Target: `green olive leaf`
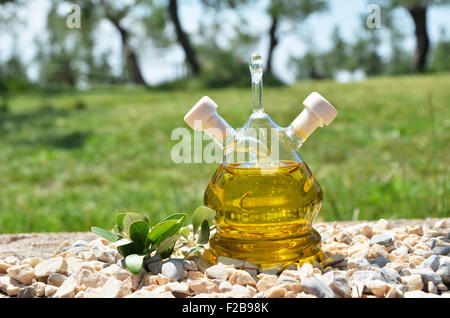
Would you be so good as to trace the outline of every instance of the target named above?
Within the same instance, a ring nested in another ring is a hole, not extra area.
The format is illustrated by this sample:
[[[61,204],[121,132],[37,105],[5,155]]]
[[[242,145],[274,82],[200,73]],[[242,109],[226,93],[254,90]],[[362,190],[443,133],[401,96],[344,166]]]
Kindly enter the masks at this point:
[[[204,246],[202,245],[198,245],[194,247],[190,249],[190,250],[185,257],[186,258],[187,258],[192,255],[196,252],[204,248]]]
[[[142,251],[146,249],[148,247],[146,243],[147,241],[147,237],[149,233],[149,228],[147,223],[143,221],[139,220],[134,222],[130,225],[129,232],[130,239],[132,240],[138,249]]]
[[[129,255],[134,254],[138,254],[142,252],[134,243],[135,242],[131,242],[126,244],[118,246],[117,249],[120,255],[124,256],[122,257],[126,257]]]
[[[125,257],[125,263],[129,271],[134,274],[139,274],[142,267],[143,262],[145,255],[132,254]]]
[[[202,223],[199,236],[197,240],[197,243],[201,244],[205,244],[208,243],[210,234],[210,228],[208,220],[204,220]]]
[[[128,212],[123,216],[122,225],[122,231],[128,234],[129,234],[129,228],[132,223],[139,220],[143,220],[143,217],[139,214],[132,212]]]
[[[107,240],[111,242],[115,242],[119,240],[121,237],[115,233],[112,232],[98,227],[91,227],[91,231]]]
[[[216,215],[215,211],[209,208],[204,206],[201,206],[195,210],[192,216],[193,233],[195,235],[198,229],[203,223],[206,219],[208,222],[212,222]]]
[[[176,241],[182,236],[179,234],[175,234],[169,237],[168,237],[160,243],[156,251],[156,254],[159,254],[163,259],[168,257],[172,254]]]

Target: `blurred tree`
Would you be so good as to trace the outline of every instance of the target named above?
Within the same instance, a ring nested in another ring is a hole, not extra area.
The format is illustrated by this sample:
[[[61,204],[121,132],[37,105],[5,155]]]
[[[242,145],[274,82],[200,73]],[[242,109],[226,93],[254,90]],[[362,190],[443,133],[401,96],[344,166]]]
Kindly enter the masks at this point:
[[[415,28],[416,46],[413,64],[415,70],[419,72],[424,72],[426,69],[426,64],[430,46],[430,42],[427,27],[427,13],[430,6],[446,5],[450,4],[450,0],[386,0],[381,2],[385,8],[390,9],[401,7],[405,8],[409,13],[414,23]]]
[[[119,5],[114,1],[100,0],[100,3],[103,9],[105,16],[118,31],[120,36],[125,63],[125,69],[130,76],[130,81],[135,84],[143,85],[147,86],[142,74],[137,55],[133,47],[130,42],[130,33],[123,25],[123,20],[128,16],[130,12],[140,1],[131,1],[123,5]]]
[[[279,43],[280,34],[278,32],[281,23],[285,20],[290,22],[295,25],[305,20],[312,13],[321,11],[327,8],[327,2],[323,0],[273,0],[268,3],[267,11],[271,20],[271,25],[269,31],[269,46],[267,56],[267,62],[266,69],[269,74],[273,74],[273,55],[276,47]]]
[[[196,51],[192,45],[188,35],[183,29],[182,25],[179,18],[178,11],[178,4],[177,0],[169,0],[168,8],[171,20],[174,26],[178,41],[183,49],[185,54],[186,60],[188,63],[192,72],[192,74],[196,76],[199,75],[201,69],[200,64],[198,60]]]

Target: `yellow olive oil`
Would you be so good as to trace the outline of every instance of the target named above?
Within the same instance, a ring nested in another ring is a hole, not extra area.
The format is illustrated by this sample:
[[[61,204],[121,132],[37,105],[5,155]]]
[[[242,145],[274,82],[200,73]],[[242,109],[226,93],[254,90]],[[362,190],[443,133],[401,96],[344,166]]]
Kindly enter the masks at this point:
[[[312,227],[312,223],[322,204],[323,194],[320,186],[304,162],[283,161],[277,166],[254,166],[247,164],[221,164],[216,171],[207,188],[204,197],[204,204],[217,212],[215,221],[217,232],[210,241],[211,250],[218,256],[224,256],[247,260],[260,265],[268,265],[284,263],[297,262],[313,257],[320,252],[320,236]]]

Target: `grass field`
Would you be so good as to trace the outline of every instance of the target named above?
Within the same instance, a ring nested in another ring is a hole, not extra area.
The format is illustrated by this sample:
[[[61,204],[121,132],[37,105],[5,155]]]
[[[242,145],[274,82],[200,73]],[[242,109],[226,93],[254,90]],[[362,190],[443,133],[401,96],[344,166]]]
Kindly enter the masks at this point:
[[[84,93],[64,93],[44,97],[38,93],[12,98],[10,112],[0,114],[0,233],[40,231],[86,231],[93,225],[112,227],[115,213],[127,211],[146,213],[154,220],[172,212],[191,212],[202,203],[203,192],[216,167],[212,164],[174,164],[171,160],[171,147],[177,142],[170,140],[172,129],[185,126],[183,116],[200,97],[207,94],[220,105],[220,114],[235,127],[241,127],[251,112],[251,89],[190,90],[178,91],[113,87]],[[266,88],[264,92],[265,109],[279,125],[286,126],[302,110],[301,101],[313,90],[320,92],[336,106],[340,114],[331,126],[316,131],[301,149],[301,155],[318,179],[324,191],[324,203],[318,218],[324,221],[359,219],[449,217],[450,115],[450,74],[369,79],[361,83],[339,84],[327,81],[299,83],[289,87]]]

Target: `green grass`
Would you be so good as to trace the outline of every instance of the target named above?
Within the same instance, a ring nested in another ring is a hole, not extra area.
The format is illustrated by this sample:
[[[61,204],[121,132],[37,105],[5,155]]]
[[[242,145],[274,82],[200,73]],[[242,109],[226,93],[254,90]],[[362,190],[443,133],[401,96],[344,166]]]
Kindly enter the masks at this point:
[[[175,164],[171,162],[170,149],[177,141],[170,141],[172,129],[186,126],[183,121],[184,114],[202,95],[210,95],[220,106],[220,114],[235,127],[241,127],[251,112],[251,89],[190,90],[180,91],[146,90],[120,87],[84,93],[65,93],[44,97],[38,94],[18,96],[11,100],[11,112],[0,115],[0,232],[59,231],[86,231],[93,225],[111,227],[116,213],[127,211],[146,213],[154,220],[172,212],[191,212],[202,203],[203,192],[216,167],[212,164]],[[450,74],[369,79],[363,83],[338,84],[328,81],[299,83],[289,87],[264,89],[264,102],[266,110],[279,125],[286,126],[302,110],[301,101],[313,90],[320,92],[338,108],[339,115],[330,127],[317,130],[301,149],[301,155],[321,183],[324,193],[324,203],[318,218],[325,221],[358,219],[449,217],[450,115]],[[80,100],[86,108],[75,107]]]

